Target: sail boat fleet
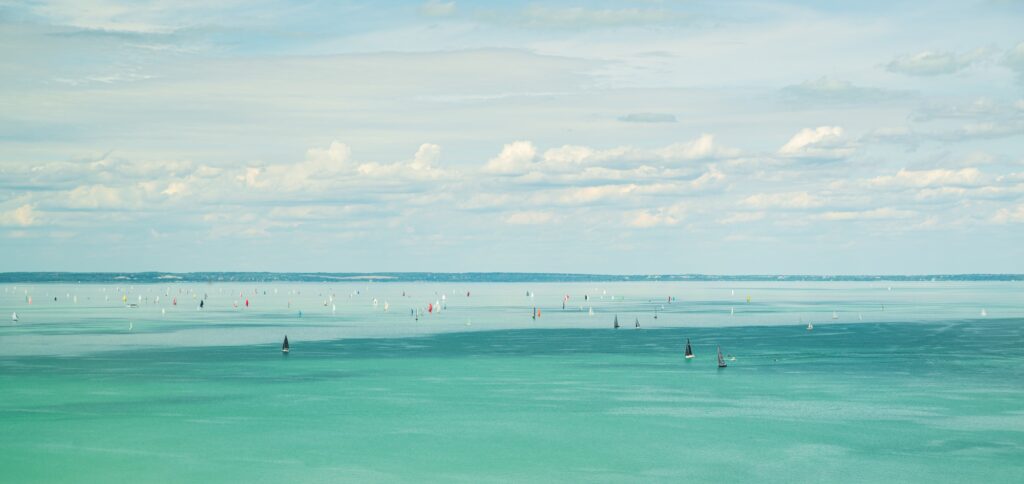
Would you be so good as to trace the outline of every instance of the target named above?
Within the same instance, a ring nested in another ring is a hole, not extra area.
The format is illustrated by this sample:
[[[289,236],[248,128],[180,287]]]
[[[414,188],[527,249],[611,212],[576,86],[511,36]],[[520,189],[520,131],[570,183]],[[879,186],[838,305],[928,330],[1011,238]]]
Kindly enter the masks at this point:
[[[144,302],[160,303],[160,296],[153,297],[149,296],[144,299],[142,295],[132,295],[139,303],[129,303],[128,290],[117,288],[122,303],[127,307],[137,307]],[[202,310],[208,295],[186,288],[183,293],[181,289],[177,290],[180,297],[190,297],[194,300],[198,299],[198,308]],[[439,313],[443,310],[447,310],[447,295],[441,294],[437,300],[427,306],[426,313]],[[250,297],[257,296],[257,290],[250,292],[239,292],[236,308],[243,303],[246,308],[250,307]],[[719,369],[727,367],[727,361],[735,361],[734,357],[722,355],[721,347],[717,346],[716,350]],[[331,314],[336,314],[337,308],[335,297],[332,293],[328,298],[323,299],[323,306],[328,307]],[[684,357],[687,362],[694,359],[695,355],[691,341],[687,338],[684,350]],[[289,338],[285,335],[281,347],[282,353],[286,354],[290,352]],[[535,321],[541,317],[541,308],[533,306],[531,310],[531,318]],[[169,299],[173,306],[178,306],[178,296],[172,297],[168,286],[165,302]],[[586,311],[589,316],[595,315],[593,306],[586,308],[581,304],[578,311]],[[562,306],[563,310],[569,309],[568,302],[571,297],[567,294],[562,297]],[[413,309],[412,314],[418,321],[420,317],[425,316],[424,311]],[[617,313],[613,319],[613,328],[618,329],[622,328]],[[12,312],[11,317],[12,323],[18,323],[19,317],[18,312]],[[808,322],[805,329],[809,332],[814,330],[814,323]],[[78,303],[78,297],[68,294],[66,299]],[[641,329],[638,315],[634,320],[635,329]],[[831,316],[833,320],[837,320],[839,316],[837,311],[833,311]],[[384,300],[383,305],[384,311],[388,311],[389,307],[388,301]],[[373,304],[375,308],[382,302],[373,297]],[[536,295],[531,291],[527,291],[527,296],[532,300]],[[592,301],[590,296],[584,295],[583,300],[588,302]],[[26,294],[26,302],[32,304],[31,296]],[[658,320],[658,311],[656,307],[653,318]],[[981,308],[981,316],[987,316],[987,311]],[[128,330],[133,331],[133,323],[129,321]],[[161,315],[165,315],[168,308],[161,308]],[[668,297],[668,304],[672,304],[674,298]],[[288,307],[292,308],[292,301],[288,300]],[[734,308],[730,308],[730,314],[735,314]],[[605,299],[607,292],[598,297]],[[612,301],[622,299],[611,296]],[[107,296],[103,299],[108,302],[111,298]],[[359,290],[352,294],[359,295]],[[466,297],[471,296],[467,290]],[[664,309],[664,305],[660,305],[660,309]],[[327,297],[325,293],[320,296]],[[278,293],[275,288],[274,293]],[[264,296],[267,291],[263,291]],[[55,296],[54,301],[58,300]],[[746,296],[749,300],[750,296]],[[471,324],[467,322],[467,326]]]

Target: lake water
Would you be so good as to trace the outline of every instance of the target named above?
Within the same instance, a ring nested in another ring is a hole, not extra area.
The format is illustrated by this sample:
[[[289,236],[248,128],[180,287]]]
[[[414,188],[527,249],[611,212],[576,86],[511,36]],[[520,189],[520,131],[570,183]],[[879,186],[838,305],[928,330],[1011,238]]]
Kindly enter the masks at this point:
[[[1024,482],[1024,285],[1018,282],[618,283],[603,284],[432,283],[83,285],[4,285],[0,307],[20,318],[0,326],[0,459],[5,482],[60,481],[446,481],[585,481],[930,482]],[[713,356],[718,345],[735,359],[719,370]],[[698,357],[687,363],[681,356],[688,337]],[[291,342],[290,355],[279,352],[285,333]],[[610,327],[616,315],[624,328]]]

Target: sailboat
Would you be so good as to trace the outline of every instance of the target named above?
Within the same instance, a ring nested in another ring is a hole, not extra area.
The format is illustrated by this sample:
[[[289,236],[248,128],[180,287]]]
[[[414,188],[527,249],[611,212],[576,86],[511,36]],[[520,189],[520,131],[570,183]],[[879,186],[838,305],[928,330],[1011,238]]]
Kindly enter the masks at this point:
[[[536,320],[537,315],[537,311],[536,307],[534,307],[532,313],[532,319],[535,320]]]
[[[832,319],[834,320],[838,319],[838,315],[837,312],[834,311],[832,315]]]
[[[640,329],[640,325],[639,323],[638,316],[635,320],[635,327],[636,329]]]
[[[718,366],[719,368],[723,368],[727,367],[727,365],[724,359],[721,351],[720,346],[718,346],[717,353],[718,362]]]
[[[987,313],[986,309],[982,309],[980,313],[981,316],[983,317],[987,317]]]
[[[286,354],[290,352],[289,342],[287,336],[285,336],[282,346],[281,352]]]
[[[594,308],[590,307],[588,313],[589,316],[593,316],[594,314],[593,309]]]
[[[16,312],[12,312],[12,322],[18,322],[18,316]]]
[[[614,324],[613,328],[615,329],[617,329],[620,327],[617,316],[616,314],[614,320]]]
[[[689,338],[687,338],[684,357],[685,356],[686,360],[689,360],[695,357],[693,353]]]
[[[808,322],[807,327],[807,331],[812,331],[814,327],[812,323],[810,322]]]

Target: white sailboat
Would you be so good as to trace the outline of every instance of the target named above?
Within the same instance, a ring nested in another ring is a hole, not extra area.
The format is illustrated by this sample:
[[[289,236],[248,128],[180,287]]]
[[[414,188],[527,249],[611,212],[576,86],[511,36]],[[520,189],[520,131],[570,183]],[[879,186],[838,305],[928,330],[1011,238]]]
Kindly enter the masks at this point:
[[[12,322],[18,322],[19,319],[17,314],[16,312],[12,312]]]
[[[986,309],[983,308],[980,313],[980,316],[985,317],[987,317],[987,313]]]
[[[814,327],[812,323],[810,322],[808,322],[807,327],[807,331],[812,331]]]
[[[838,318],[838,316],[837,312],[834,311],[832,315],[832,319],[835,320],[839,319]]]

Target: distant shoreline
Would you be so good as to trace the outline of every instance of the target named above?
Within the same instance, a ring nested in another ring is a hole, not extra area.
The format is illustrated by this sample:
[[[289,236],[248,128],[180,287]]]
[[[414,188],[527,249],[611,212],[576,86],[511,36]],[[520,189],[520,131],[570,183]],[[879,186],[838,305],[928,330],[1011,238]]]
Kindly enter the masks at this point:
[[[888,282],[995,281],[1024,281],[1024,274],[938,274],[916,275],[727,275],[690,274],[632,275],[557,273],[474,272],[466,273],[398,272],[353,273],[271,272],[192,272],[182,273],[160,272],[0,272],[0,283],[175,283],[240,282],[255,283],[278,282],[432,282],[458,283],[503,282],[675,282],[695,281],[702,282],[727,281],[762,282],[861,282],[884,281]]]

